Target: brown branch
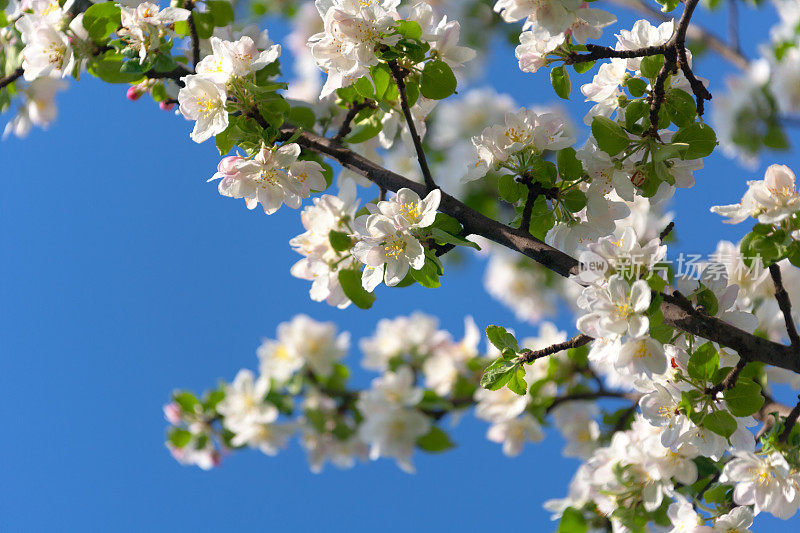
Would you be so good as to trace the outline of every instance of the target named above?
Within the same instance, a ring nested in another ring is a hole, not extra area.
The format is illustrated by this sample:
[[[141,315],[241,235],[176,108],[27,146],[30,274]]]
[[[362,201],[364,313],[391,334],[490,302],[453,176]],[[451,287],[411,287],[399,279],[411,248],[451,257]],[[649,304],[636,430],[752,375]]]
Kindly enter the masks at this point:
[[[794,349],[744,331],[717,318],[698,313],[690,306],[681,305],[681,296],[662,294],[661,311],[668,326],[717,343],[734,350],[750,361],[757,361],[800,373],[800,361]],[[513,228],[485,216],[443,192],[439,210],[457,219],[464,228],[464,235],[479,235],[520,253],[561,275],[567,277],[578,273],[578,260],[548,245],[519,228]],[[407,187],[423,197],[428,191],[427,187],[390,171],[334,141],[304,130],[295,141],[304,148],[332,158],[343,166],[371,180],[379,186],[392,191]],[[280,130],[283,138],[287,139],[298,133],[297,127],[285,123]],[[264,125],[264,118],[256,115],[255,120]]]
[[[779,441],[785,443],[791,433],[793,428],[797,421],[798,417],[800,417],[800,403],[798,403],[791,411],[786,417],[786,421],[785,426],[783,431],[779,437]]]
[[[791,313],[791,304],[788,293],[783,285],[780,267],[776,262],[769,266],[769,271],[775,287],[775,297],[778,303],[780,309],[783,315],[787,331],[792,347],[796,350],[800,350],[800,340]]]
[[[340,141],[352,131],[352,122],[357,114],[362,110],[366,108],[374,108],[375,104],[369,100],[364,100],[362,102],[351,104],[340,128],[333,138],[335,141]]]
[[[194,0],[188,0],[185,4],[185,9],[189,10],[190,12],[187,22],[190,31],[192,55],[192,63],[196,69],[197,65],[200,61],[200,41],[195,22],[193,10],[195,6]]]
[[[536,360],[568,349],[581,347],[591,342],[593,338],[583,334],[580,334],[564,342],[559,343],[540,350],[531,350],[527,349],[520,352],[519,360],[523,363],[530,363]]]
[[[737,383],[739,375],[748,362],[744,358],[740,358],[739,362],[737,363],[720,383],[713,387],[707,388],[705,393],[715,398],[719,392],[732,389]]]
[[[0,89],[5,87],[12,83],[24,75],[24,70],[22,67],[18,67],[8,75],[0,79]]]
[[[406,88],[404,79],[408,72],[401,67],[394,60],[388,62],[393,77],[398,89],[401,107],[404,116],[413,142],[426,187],[430,190],[437,188],[428,165],[421,139],[417,131],[407,98]]]
[[[686,31],[686,35],[689,39],[701,42],[709,48],[734,65],[741,69],[746,69],[749,64],[749,60],[742,54],[740,50],[733,48],[721,39],[702,28],[698,26],[690,24]],[[662,22],[672,20],[673,17],[654,8],[648,4],[640,0],[605,0],[608,2],[626,8],[634,10],[647,15]]]
[[[672,231],[674,229],[675,223],[671,221],[661,232],[659,235],[659,241],[663,244],[664,241],[669,235]]]

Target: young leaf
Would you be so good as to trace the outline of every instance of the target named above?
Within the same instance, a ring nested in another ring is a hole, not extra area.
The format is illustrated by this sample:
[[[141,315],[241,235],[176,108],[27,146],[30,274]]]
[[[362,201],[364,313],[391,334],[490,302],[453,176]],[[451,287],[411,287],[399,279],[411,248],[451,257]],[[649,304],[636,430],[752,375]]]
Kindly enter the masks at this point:
[[[568,99],[571,91],[571,84],[568,72],[563,65],[558,67],[553,68],[550,73],[551,83],[557,95],[563,99]]]
[[[631,141],[624,129],[620,125],[608,118],[596,115],[593,119],[591,127],[592,133],[600,149],[611,156],[615,156],[624,150],[629,146]]]
[[[734,416],[743,417],[751,415],[759,411],[764,404],[765,400],[761,393],[761,386],[750,379],[744,378],[740,376],[734,387],[723,392],[723,396],[728,408]]]
[[[355,270],[340,270],[338,277],[340,284],[346,296],[358,307],[362,309],[369,309],[372,305],[376,298],[375,295],[368,292],[363,288],[361,280],[361,273]]]
[[[427,98],[435,100],[440,100],[448,97],[455,92],[457,85],[456,79],[450,67],[444,62],[440,60],[434,60],[426,63],[422,73],[421,82],[421,94]]]
[[[433,453],[442,452],[455,447],[455,444],[452,442],[447,434],[436,426],[432,426],[430,431],[425,435],[417,439],[416,443],[419,448],[425,451]]]
[[[703,419],[703,426],[707,429],[727,439],[735,432],[738,427],[738,424],[731,414],[725,411],[715,411],[707,414]]]

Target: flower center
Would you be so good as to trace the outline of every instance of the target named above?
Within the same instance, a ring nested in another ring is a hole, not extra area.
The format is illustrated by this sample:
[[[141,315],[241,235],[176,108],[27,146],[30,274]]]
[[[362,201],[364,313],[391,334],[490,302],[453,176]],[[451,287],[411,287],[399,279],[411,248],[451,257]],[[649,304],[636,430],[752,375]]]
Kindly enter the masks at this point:
[[[400,256],[404,252],[406,248],[406,243],[401,239],[397,237],[393,237],[387,241],[384,247],[385,252],[387,257],[396,258]]]

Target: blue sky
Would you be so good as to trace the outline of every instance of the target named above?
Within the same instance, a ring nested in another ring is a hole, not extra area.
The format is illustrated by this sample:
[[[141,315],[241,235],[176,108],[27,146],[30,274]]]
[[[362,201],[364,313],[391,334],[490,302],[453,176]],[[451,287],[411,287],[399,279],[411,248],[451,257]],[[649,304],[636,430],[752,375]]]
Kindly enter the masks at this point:
[[[501,322],[526,335],[533,332],[481,291],[482,262],[450,268],[442,289],[381,290],[372,312],[332,309],[307,299],[308,282],[291,278],[288,271],[297,258],[287,241],[302,230],[297,213],[285,208],[270,217],[218,196],[215,185],[205,183],[219,160],[212,144],[196,145],[188,139],[191,124],[146,102],[127,102],[124,87],[104,85],[88,76],[58,98],[61,112],[57,123],[46,132],[34,131],[27,140],[10,139],[0,144],[4,173],[0,210],[0,344],[5,438],[0,439],[0,531],[202,531],[273,527],[289,530],[402,531],[412,528],[477,530],[515,525],[546,531],[550,526],[542,502],[565,494],[577,461],[560,458],[561,441],[554,432],[513,461],[483,437],[487,426],[468,416],[451,432],[460,447],[444,456],[417,456],[418,474],[405,475],[390,461],[363,464],[347,472],[328,467],[321,475],[310,474],[298,443],[274,459],[250,450],[228,458],[220,469],[208,473],[176,464],[165,449],[161,407],[174,387],[204,390],[221,378],[231,380],[240,367],[256,367],[255,349],[262,337],[273,336],[276,325],[302,311],[319,320],[334,320],[357,339],[370,333],[379,319],[421,311],[441,316],[442,326],[461,336],[463,315],[472,314],[480,327]],[[758,175],[716,155],[697,176],[696,189],[677,194],[677,251],[709,253],[720,238],[736,240],[746,228],[725,226],[707,210],[710,205],[735,201],[744,193],[744,181]],[[522,104],[552,101],[546,73],[533,76],[519,72],[512,54],[501,46],[492,58],[485,82],[509,92]],[[697,69],[719,89],[727,64],[701,59]],[[764,17],[748,17],[749,43],[766,38]],[[768,160],[798,167],[794,152]],[[588,107],[575,101],[569,110],[578,121]],[[765,519],[758,531],[776,530],[785,523]],[[372,376],[359,370],[355,379],[363,384]],[[589,77],[573,81],[573,94]],[[629,27],[632,19],[622,16],[619,27]],[[572,333],[571,322],[559,324]],[[284,30],[270,27],[276,37]]]

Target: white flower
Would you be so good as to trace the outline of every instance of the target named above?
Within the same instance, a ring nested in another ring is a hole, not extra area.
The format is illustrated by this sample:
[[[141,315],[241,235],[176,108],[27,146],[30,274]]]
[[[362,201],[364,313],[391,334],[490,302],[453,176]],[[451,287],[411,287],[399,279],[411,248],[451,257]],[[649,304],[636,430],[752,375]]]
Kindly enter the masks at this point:
[[[54,76],[63,78],[70,75],[75,64],[75,59],[69,37],[51,26],[41,25],[28,34],[25,47],[22,51],[24,75],[23,76],[26,81],[32,81],[39,77]]]
[[[619,355],[616,362],[617,367],[629,367],[632,372],[645,374],[649,376],[664,374],[667,369],[667,358],[661,343],[650,337],[642,337],[624,343],[619,350]]]
[[[677,493],[676,501],[669,506],[667,513],[671,523],[670,533],[703,533],[713,531],[710,527],[704,526],[702,517],[695,511],[693,505],[681,495]]]
[[[359,401],[364,410],[372,412],[400,407],[414,407],[422,400],[424,392],[422,388],[415,386],[415,375],[409,366],[401,366],[397,371],[386,373],[382,376],[373,380],[370,389],[361,393]]]
[[[324,378],[330,376],[333,370],[333,365],[343,358],[349,348],[349,334],[345,332],[337,335],[337,328],[333,322],[318,322],[303,314],[295,316],[290,322],[281,323],[277,329],[277,341],[266,340],[259,348],[257,353],[261,361],[261,373],[280,382],[286,380],[305,365],[316,375]]]
[[[661,45],[667,42],[673,34],[674,24],[674,20],[670,20],[662,23],[658,27],[654,27],[649,21],[643,20],[638,20],[630,31],[626,30],[621,30],[617,37],[618,41],[615,50],[635,50],[645,47]],[[641,58],[631,58],[627,60],[627,68],[632,71],[636,71],[640,69]]]
[[[229,121],[226,107],[227,93],[224,87],[210,80],[198,75],[190,75],[182,78],[185,85],[178,93],[181,114],[187,119],[197,121],[191,136],[192,140],[198,143],[203,142],[209,138],[223,132],[228,126]]]
[[[797,113],[800,108],[800,50],[796,45],[789,48],[781,59],[773,69],[772,77],[771,94],[775,95],[781,110],[785,113],[790,114]]]
[[[588,282],[595,282],[615,273],[619,273],[627,277],[640,277],[651,269],[666,256],[667,247],[661,244],[660,238],[654,238],[644,246],[640,245],[634,228],[629,226],[624,229],[619,237],[614,236],[604,237],[587,246],[588,250],[580,254],[581,271],[578,277],[582,280]]]
[[[599,424],[592,417],[597,415],[598,408],[594,403],[582,401],[569,401],[556,406],[552,413],[557,427],[567,442],[562,454],[569,457],[589,458],[597,447],[600,434]]]
[[[274,45],[265,51],[260,51],[251,37],[245,36],[234,42],[228,41],[212,36],[210,40],[213,53],[204,57],[197,66],[196,70],[198,74],[208,78],[218,84],[226,84],[232,76],[245,76],[257,71],[278,59],[281,51],[280,45]]]
[[[502,388],[494,391],[486,389],[480,387],[475,391],[474,398],[477,403],[475,410],[475,417],[494,423],[497,423],[513,419],[522,414],[530,400],[530,395],[520,395],[512,391],[505,386]]]
[[[424,199],[420,199],[419,195],[410,189],[402,188],[389,201],[379,201],[372,212],[379,213],[392,220],[398,229],[408,230],[430,226],[434,221],[441,198],[441,189],[433,189]]]
[[[498,0],[493,9],[500,14],[505,22],[514,22],[526,18],[531,21],[535,21],[545,28],[553,35],[565,32],[576,19],[575,13],[582,5],[582,0]]]
[[[604,63],[600,66],[591,83],[581,85],[581,91],[588,101],[597,103],[587,115],[585,120],[589,125],[595,115],[610,117],[619,106],[619,97],[623,94],[620,88],[627,73],[626,60],[613,57],[609,62]]]
[[[379,371],[387,370],[390,359],[400,356],[424,357],[432,353],[438,347],[451,342],[449,334],[439,330],[439,323],[437,318],[416,311],[410,317],[398,317],[394,319],[381,319],[378,323],[374,336],[361,339],[359,346],[364,356],[362,363],[363,368]]]
[[[499,247],[492,247],[489,261],[483,279],[485,289],[491,296],[513,310],[517,319],[534,323],[546,316],[550,316],[556,313],[556,296],[555,291],[546,286],[546,271],[539,265],[518,257]]]
[[[331,231],[348,232],[348,224],[353,218],[358,206],[354,183],[349,181],[349,185],[342,186],[338,196],[324,195],[313,200],[313,205],[306,207],[301,214],[301,219],[306,232],[289,241],[293,249],[305,257],[292,266],[291,273],[295,277],[313,281],[309,296],[315,301],[325,301],[330,305],[345,309],[350,303],[338,281],[339,268],[350,266],[344,260],[349,253],[336,251],[330,243],[329,235]]]
[[[422,370],[425,377],[425,386],[441,396],[447,396],[452,392],[458,378],[462,373],[467,375],[467,361],[477,356],[481,335],[472,317],[467,316],[465,320],[465,335],[461,342],[443,342],[433,347],[433,353],[425,359]]]
[[[728,513],[717,518],[714,522],[713,533],[751,533],[749,528],[753,523],[753,512],[748,506],[740,506],[735,508]]]
[[[423,246],[415,236],[406,231],[397,229],[392,220],[383,215],[377,214],[360,216],[355,222],[356,236],[359,240],[352,249],[352,254],[369,268],[365,269],[362,281],[365,289],[372,292],[382,280],[389,286],[395,286],[403,280],[410,269],[418,270],[422,268],[425,262],[425,255]]]
[[[173,34],[172,27],[175,22],[187,20],[190,14],[188,10],[175,7],[169,7],[162,10],[156,3],[143,2],[135,6],[121,6],[121,27],[117,32],[129,48],[138,52],[140,62],[144,62],[150,50],[158,50],[163,36]]]
[[[797,510],[797,505],[794,501],[797,490],[794,483],[789,479],[790,473],[790,468],[784,457],[778,452],[774,452],[767,456],[761,457],[751,452],[736,451],[734,457],[724,467],[719,482],[735,484],[733,496],[734,502],[740,505],[754,505],[754,515],[764,511],[783,519],[789,519]]]
[[[764,180],[749,181],[747,191],[739,204],[712,207],[711,211],[728,218],[725,223],[737,224],[749,217],[757,218],[760,223],[767,224],[777,224],[800,210],[800,193],[796,190],[795,175],[787,166],[774,164],[767,169]]]
[[[650,288],[644,280],[637,280],[631,286],[620,275],[614,275],[609,279],[607,288],[585,287],[578,305],[589,312],[578,319],[577,328],[582,332],[590,336],[614,339],[628,334],[632,338],[642,337],[649,329],[649,319],[643,315],[647,310],[650,304]]]
[[[666,447],[676,449],[676,443],[691,429],[692,425],[684,414],[676,412],[680,401],[680,391],[671,384],[663,385],[658,383],[654,383],[655,390],[640,399],[639,404],[643,416],[651,425],[662,428],[661,439],[661,444]]]
[[[326,461],[330,462],[340,469],[348,469],[354,466],[357,458],[362,460],[366,459],[368,448],[356,435],[345,440],[340,440],[335,436],[329,433],[319,433],[313,427],[305,426],[301,440],[301,444],[308,454],[308,462],[313,473],[320,473]]]
[[[491,442],[502,443],[503,452],[506,456],[513,457],[519,455],[523,447],[526,442],[539,442],[544,438],[544,434],[539,424],[533,416],[528,414],[525,414],[520,417],[496,423],[491,426],[487,432],[487,437]]]
[[[547,64],[547,56],[553,51],[565,42],[565,35],[561,33],[551,36],[548,32],[537,25],[534,29],[523,31],[519,37],[520,43],[515,50],[515,55],[518,60],[520,70],[524,72],[533,73]]]
[[[217,410],[224,418],[225,426],[235,432],[251,424],[273,423],[278,417],[278,411],[275,406],[264,401],[269,389],[270,381],[265,375],[255,379],[253,373],[248,370],[241,370],[230,385],[225,386],[225,397],[217,406]]]
[[[26,136],[33,125],[46,128],[55,120],[57,113],[57,108],[54,100],[56,92],[67,88],[68,83],[60,79],[49,77],[44,77],[36,79],[21,90],[24,101],[15,117],[7,123],[3,133],[3,139],[11,134],[21,138]]]
[[[319,97],[324,98],[337,89],[350,84],[354,80],[368,73],[370,67],[378,64],[375,48],[380,44],[392,46],[400,39],[400,35],[388,36],[398,17],[396,10],[399,0],[370,0],[366,2],[360,2],[353,0],[317,0],[316,5],[324,24],[324,31],[312,36],[309,40],[312,55],[318,66],[328,72],[328,79]]]
[[[319,163],[308,161],[296,161],[301,150],[298,144],[290,143],[277,148],[270,148],[263,146],[253,159],[238,158],[233,164],[235,171],[225,176],[219,187],[220,195],[245,199],[248,209],[254,209],[259,202],[266,214],[273,214],[284,204],[295,209],[300,207],[302,199],[310,196],[311,190],[321,190],[325,188],[325,181]]]
[[[391,409],[365,412],[365,418],[359,427],[358,433],[360,438],[370,446],[369,458],[375,460],[381,457],[394,457],[399,467],[406,472],[413,473],[414,469],[411,457],[415,448],[417,439],[429,432],[431,427],[431,420],[416,409],[395,408]]]

